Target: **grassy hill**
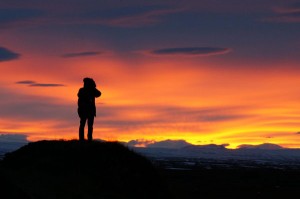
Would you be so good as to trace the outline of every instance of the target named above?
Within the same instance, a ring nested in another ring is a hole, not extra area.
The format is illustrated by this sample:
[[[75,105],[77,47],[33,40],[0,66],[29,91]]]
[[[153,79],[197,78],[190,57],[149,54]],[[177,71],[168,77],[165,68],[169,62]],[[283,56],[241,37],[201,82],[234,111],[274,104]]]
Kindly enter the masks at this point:
[[[70,199],[68,198],[77,199],[100,199],[137,198],[141,199],[154,198],[168,198],[167,192],[158,174],[150,162],[143,157],[131,151],[119,143],[109,142],[87,142],[81,143],[77,141],[41,141],[31,143],[11,153],[7,154],[0,164],[0,176],[2,175],[0,185],[6,186],[6,190],[1,192],[8,198],[54,199]]]

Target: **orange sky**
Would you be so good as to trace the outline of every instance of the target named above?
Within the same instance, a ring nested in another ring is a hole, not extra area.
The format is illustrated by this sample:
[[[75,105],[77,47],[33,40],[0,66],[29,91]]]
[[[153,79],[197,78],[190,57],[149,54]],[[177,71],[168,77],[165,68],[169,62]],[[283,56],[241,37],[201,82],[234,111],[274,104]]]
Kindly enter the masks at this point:
[[[0,134],[26,134],[29,140],[52,139],[77,139],[79,120],[77,113],[77,93],[84,77],[93,77],[102,93],[101,98],[97,99],[97,115],[94,126],[94,138],[124,141],[137,140],[149,140],[182,139],[194,144],[228,144],[230,149],[242,144],[251,144],[272,143],[287,147],[300,148],[300,74],[299,5],[293,0],[282,1],[278,0],[249,0],[241,1],[231,0],[220,2],[201,0],[175,1],[114,1],[75,0],[71,6],[66,0],[54,1],[45,0],[41,5],[34,0],[25,1],[15,0],[0,3],[2,9],[0,31]]]
[[[298,71],[290,69],[285,65],[280,65],[264,70],[252,69],[246,66],[243,70],[234,67],[225,70],[216,63],[211,64],[201,60],[192,58],[188,59],[180,57],[175,59],[150,58],[146,57],[140,60],[135,67],[131,62],[113,55],[109,55],[99,58],[79,58],[69,59],[46,57],[26,58],[1,64],[2,69],[5,73],[1,80],[2,90],[13,97],[1,106],[9,105],[11,113],[6,117],[2,115],[0,120],[1,132],[24,133],[28,135],[30,140],[49,139],[77,138],[77,132],[79,119],[76,114],[77,91],[82,85],[82,78],[86,76],[94,78],[103,94],[97,101],[98,115],[95,120],[94,133],[96,138],[108,140],[130,141],[134,139],[153,140],[176,139],[183,139],[194,144],[230,144],[229,148],[233,148],[241,144],[258,144],[267,142],[278,144],[285,147],[300,147],[298,130],[300,119],[300,112],[299,90],[300,81]],[[22,80],[33,80],[40,83],[56,83],[65,85],[56,87],[32,87],[25,84],[15,84]],[[55,70],[50,67],[56,65]],[[38,103],[38,108],[33,107]],[[23,65],[27,66],[25,71]]]

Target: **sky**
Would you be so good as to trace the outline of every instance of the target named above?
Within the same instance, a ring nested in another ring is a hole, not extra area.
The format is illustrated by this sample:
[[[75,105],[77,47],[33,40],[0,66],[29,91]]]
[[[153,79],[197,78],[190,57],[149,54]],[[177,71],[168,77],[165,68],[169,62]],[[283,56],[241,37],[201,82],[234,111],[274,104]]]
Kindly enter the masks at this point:
[[[24,135],[31,141],[46,139],[77,139],[79,122],[77,111],[77,93],[84,77],[92,77],[103,94],[96,100],[97,110],[94,127],[94,138],[127,142],[134,140],[140,143],[146,143],[165,140],[183,140],[196,145],[212,144],[225,145],[232,149],[243,144],[273,143],[288,148],[300,148],[300,0],[155,0],[26,0],[0,1],[0,134],[9,134]]]

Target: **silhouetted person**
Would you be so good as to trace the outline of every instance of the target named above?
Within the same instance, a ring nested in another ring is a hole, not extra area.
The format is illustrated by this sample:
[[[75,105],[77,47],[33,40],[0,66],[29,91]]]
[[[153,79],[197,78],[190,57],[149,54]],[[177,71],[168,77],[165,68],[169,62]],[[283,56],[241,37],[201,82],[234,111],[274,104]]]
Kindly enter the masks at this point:
[[[92,141],[93,137],[92,139],[93,128],[94,118],[96,115],[96,113],[95,98],[100,96],[101,92],[96,88],[96,84],[94,80],[90,78],[84,78],[83,80],[84,84],[83,88],[80,88],[78,94],[78,114],[80,118],[79,136],[79,140],[82,141],[84,140],[84,130],[86,122],[88,123],[88,141]]]

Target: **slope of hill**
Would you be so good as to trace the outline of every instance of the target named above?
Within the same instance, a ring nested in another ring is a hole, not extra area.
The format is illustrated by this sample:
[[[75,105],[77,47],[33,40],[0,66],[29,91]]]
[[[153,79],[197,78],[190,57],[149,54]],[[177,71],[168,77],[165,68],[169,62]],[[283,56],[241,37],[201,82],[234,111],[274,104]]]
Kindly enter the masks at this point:
[[[70,198],[75,199],[82,199],[107,198],[111,199],[118,198],[167,198],[167,192],[162,184],[159,176],[156,171],[148,160],[118,143],[106,142],[108,143],[101,142],[81,143],[77,141],[40,141],[38,142],[30,143],[14,152],[7,154],[1,163],[0,169],[7,179],[31,198],[36,199],[61,198],[66,199]]]

